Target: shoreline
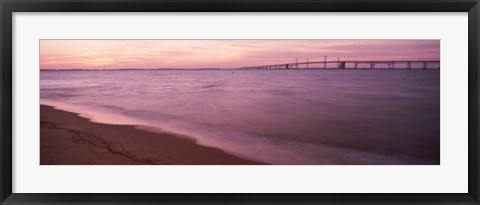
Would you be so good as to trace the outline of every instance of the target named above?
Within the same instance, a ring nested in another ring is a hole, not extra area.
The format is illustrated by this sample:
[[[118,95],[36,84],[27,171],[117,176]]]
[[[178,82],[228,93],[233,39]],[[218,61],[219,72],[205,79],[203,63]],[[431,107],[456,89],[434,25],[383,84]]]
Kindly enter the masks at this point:
[[[259,165],[263,163],[231,155],[220,149],[212,147],[208,147],[197,144],[195,140],[169,133],[153,132],[137,128],[135,125],[115,125],[92,122],[86,118],[79,116],[79,114],[58,109],[51,106],[40,104],[40,165],[158,165]]]

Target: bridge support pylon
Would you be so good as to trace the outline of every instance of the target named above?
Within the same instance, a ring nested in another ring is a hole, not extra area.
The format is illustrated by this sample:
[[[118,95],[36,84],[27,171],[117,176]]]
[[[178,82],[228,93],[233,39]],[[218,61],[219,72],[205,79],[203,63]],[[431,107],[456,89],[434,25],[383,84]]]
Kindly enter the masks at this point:
[[[345,69],[346,63],[347,62],[339,62],[338,64],[338,68],[341,69]]]
[[[395,67],[395,62],[390,62],[388,65],[389,70],[390,69],[394,69]]]

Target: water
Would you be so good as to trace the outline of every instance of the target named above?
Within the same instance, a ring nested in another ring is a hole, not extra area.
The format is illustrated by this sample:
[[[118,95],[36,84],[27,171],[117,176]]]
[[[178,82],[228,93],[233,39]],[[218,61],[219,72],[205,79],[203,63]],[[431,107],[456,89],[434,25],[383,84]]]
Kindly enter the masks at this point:
[[[440,134],[439,130],[440,110],[439,70],[217,70],[117,70],[113,71],[41,71],[41,102],[80,113],[98,122],[118,124],[134,124],[183,135],[195,139],[202,145],[216,147],[234,155],[273,164],[439,164]]]

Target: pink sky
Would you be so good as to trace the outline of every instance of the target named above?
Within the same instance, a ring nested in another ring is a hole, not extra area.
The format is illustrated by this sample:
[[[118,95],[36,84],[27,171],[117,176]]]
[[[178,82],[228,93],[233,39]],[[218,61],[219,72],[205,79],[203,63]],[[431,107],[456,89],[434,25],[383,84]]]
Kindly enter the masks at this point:
[[[336,60],[338,56],[342,60],[440,60],[440,40],[434,40],[40,40],[40,69],[107,69],[130,68],[237,68],[247,66],[288,63],[295,62],[295,57],[301,62],[306,61],[307,57],[310,61],[323,61],[323,56],[327,55],[329,60]]]

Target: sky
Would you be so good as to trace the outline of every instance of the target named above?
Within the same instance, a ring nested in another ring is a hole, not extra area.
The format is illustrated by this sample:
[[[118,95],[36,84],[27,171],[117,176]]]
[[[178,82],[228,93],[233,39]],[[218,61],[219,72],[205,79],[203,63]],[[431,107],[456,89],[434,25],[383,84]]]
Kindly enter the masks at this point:
[[[237,68],[248,66],[254,66],[274,64],[293,63],[297,57],[299,62],[311,61],[322,61],[327,54],[327,60],[336,61],[338,56],[342,60],[428,60],[436,61],[440,60],[440,40],[434,40],[40,40],[40,69],[111,69],[134,68],[141,69],[164,68]]]

